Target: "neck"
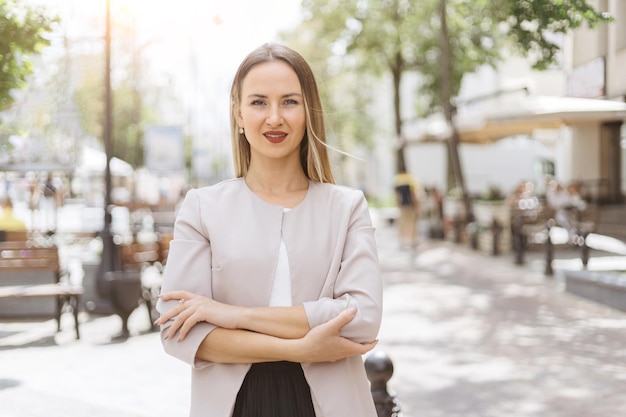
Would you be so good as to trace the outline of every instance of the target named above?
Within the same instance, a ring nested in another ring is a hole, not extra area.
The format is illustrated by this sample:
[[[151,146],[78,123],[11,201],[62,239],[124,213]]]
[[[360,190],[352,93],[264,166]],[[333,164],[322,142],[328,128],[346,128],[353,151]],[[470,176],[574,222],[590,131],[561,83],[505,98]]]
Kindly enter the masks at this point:
[[[308,188],[308,180],[298,159],[297,163],[287,164],[276,164],[272,165],[256,163],[251,163],[244,179],[252,191],[276,195],[298,191]]]
[[[244,179],[249,189],[260,198],[268,203],[288,208],[292,208],[298,205],[305,197],[307,193],[309,184],[308,180],[301,167],[297,170],[267,170],[269,169],[257,170],[252,165]]]
[[[293,175],[277,176],[265,172],[259,173],[252,171],[248,171],[247,175],[244,178],[248,186],[253,192],[274,195],[281,195],[308,189],[308,180],[304,173]]]

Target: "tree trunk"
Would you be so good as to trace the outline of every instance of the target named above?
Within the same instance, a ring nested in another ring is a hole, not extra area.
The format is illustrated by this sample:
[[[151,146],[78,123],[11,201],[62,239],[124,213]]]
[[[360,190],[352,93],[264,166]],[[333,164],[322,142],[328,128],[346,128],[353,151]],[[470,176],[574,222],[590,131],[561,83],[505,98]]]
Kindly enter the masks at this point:
[[[440,0],[439,7],[441,26],[441,99],[445,117],[448,124],[451,130],[448,140],[448,160],[451,165],[455,185],[461,192],[465,208],[466,221],[472,218],[471,201],[467,192],[459,154],[459,135],[454,120],[455,110],[451,101],[452,97],[452,89],[451,85],[452,73],[452,55],[448,31],[447,20],[446,0]]]
[[[401,54],[398,50],[394,65],[390,69],[392,74],[393,82],[394,106],[394,124],[396,139],[396,173],[402,171],[407,168],[405,159],[404,150],[406,144],[402,132],[401,105],[401,99],[400,92],[403,62]]]

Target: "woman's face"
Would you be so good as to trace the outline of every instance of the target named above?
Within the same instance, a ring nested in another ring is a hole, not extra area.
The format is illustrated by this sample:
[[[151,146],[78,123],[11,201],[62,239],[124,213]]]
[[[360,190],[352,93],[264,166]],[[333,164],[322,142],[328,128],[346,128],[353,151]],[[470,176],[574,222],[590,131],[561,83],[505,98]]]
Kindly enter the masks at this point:
[[[282,61],[271,61],[254,66],[243,80],[241,88],[241,102],[237,117],[238,126],[245,129],[245,135],[250,146],[252,159],[256,158],[279,159],[299,158],[299,149],[305,133],[306,119],[301,85],[295,72],[288,64]]]

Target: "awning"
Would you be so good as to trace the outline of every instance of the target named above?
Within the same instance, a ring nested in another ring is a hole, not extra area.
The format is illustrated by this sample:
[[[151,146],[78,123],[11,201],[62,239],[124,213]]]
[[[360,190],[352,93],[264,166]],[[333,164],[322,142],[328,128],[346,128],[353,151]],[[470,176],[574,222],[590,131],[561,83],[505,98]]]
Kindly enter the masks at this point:
[[[461,143],[489,143],[507,137],[518,135],[529,135],[538,129],[557,129],[563,126],[574,126],[578,124],[600,123],[626,120],[626,103],[606,100],[551,96],[527,96],[518,99],[483,108],[479,111],[470,109],[465,110],[461,109],[457,118],[457,126]],[[417,135],[408,135],[411,141],[428,141],[446,139],[449,135],[449,129],[442,127],[443,122],[440,117],[428,121],[429,126],[417,130]]]
[[[82,150],[80,164],[77,168],[77,171],[81,172],[96,173],[98,174],[103,173],[106,167],[106,153],[100,150],[85,146]],[[130,176],[133,172],[132,166],[128,163],[116,157],[112,157],[110,161],[110,169],[112,175],[121,176]]]

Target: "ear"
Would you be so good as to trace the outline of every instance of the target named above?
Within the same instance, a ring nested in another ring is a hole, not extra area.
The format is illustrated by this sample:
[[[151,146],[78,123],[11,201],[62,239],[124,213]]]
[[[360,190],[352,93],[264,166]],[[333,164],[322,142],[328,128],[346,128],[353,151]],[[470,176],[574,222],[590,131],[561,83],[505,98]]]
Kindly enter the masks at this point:
[[[243,127],[244,121],[243,122],[243,118],[241,115],[240,106],[234,103],[232,104],[233,108],[233,114],[237,122],[238,126],[239,127]]]

